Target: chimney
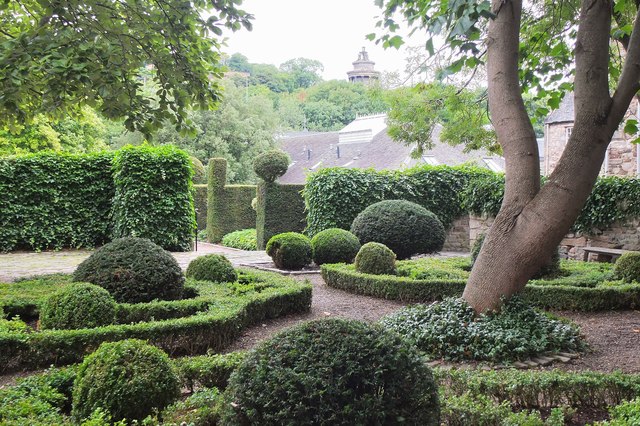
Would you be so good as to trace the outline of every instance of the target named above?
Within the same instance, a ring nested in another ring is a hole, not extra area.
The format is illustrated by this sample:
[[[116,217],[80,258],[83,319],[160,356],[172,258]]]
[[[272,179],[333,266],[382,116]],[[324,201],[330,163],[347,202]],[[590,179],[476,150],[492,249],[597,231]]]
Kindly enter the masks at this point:
[[[339,159],[340,157],[340,148],[338,144],[336,147],[337,158]]]
[[[311,152],[313,152],[309,149],[307,149],[307,160],[310,160],[311,158]]]

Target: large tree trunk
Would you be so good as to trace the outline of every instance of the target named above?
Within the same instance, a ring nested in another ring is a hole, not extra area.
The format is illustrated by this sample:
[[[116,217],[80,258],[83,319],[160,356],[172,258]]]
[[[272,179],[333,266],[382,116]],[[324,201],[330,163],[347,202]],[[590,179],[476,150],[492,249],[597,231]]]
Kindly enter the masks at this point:
[[[529,278],[545,263],[578,216],[592,189],[602,164],[608,144],[623,118],[632,98],[640,88],[638,81],[640,74],[640,37],[637,18],[629,44],[627,58],[615,94],[610,97],[608,77],[609,51],[609,35],[611,26],[612,2],[605,0],[583,0],[576,46],[575,97],[575,121],[571,137],[555,169],[544,186],[540,189],[538,152],[535,135],[523,104],[518,78],[518,49],[522,0],[492,0],[495,16],[489,27],[487,49],[487,62],[490,112],[506,162],[506,178],[505,195],[502,207],[484,242],[462,297],[478,312],[500,308],[501,300],[522,290]]]

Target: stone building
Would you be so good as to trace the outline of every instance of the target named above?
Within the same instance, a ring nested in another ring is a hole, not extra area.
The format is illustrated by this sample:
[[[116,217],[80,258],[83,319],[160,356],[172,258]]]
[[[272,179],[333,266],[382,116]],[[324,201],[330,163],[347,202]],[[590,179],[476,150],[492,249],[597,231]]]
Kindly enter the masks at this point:
[[[374,69],[375,63],[369,59],[368,54],[363,46],[361,53],[359,52],[358,58],[353,64],[354,69],[347,72],[349,81],[353,83],[362,83],[369,84],[380,79],[380,73]]]
[[[564,98],[558,109],[552,112],[545,121],[543,161],[541,171],[543,175],[548,175],[553,171],[572,132],[574,120],[574,98],[572,93],[568,93]],[[625,134],[621,127],[614,135],[608,150],[602,167],[601,174],[607,176],[611,175],[618,176],[634,177],[640,174],[638,150],[640,146],[630,143],[635,137]],[[638,104],[635,99],[628,113],[635,115],[638,109]]]

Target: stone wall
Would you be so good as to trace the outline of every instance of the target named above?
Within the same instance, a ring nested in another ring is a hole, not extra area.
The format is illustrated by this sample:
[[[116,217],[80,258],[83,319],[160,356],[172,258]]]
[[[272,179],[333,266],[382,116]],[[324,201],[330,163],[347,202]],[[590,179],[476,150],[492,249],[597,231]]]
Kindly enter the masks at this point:
[[[443,249],[445,251],[468,252],[470,247],[470,242],[469,238],[470,236],[469,219],[470,219],[468,215],[463,215],[454,221],[447,234]]]

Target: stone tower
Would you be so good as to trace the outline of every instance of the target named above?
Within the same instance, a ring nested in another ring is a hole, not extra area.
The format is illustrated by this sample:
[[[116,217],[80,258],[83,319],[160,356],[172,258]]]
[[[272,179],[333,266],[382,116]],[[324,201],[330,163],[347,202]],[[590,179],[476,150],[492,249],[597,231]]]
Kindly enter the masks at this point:
[[[368,54],[363,46],[361,53],[359,52],[357,61],[353,62],[354,70],[347,72],[349,81],[353,83],[362,83],[369,84],[379,79],[380,73],[374,70],[375,62],[369,60]]]

